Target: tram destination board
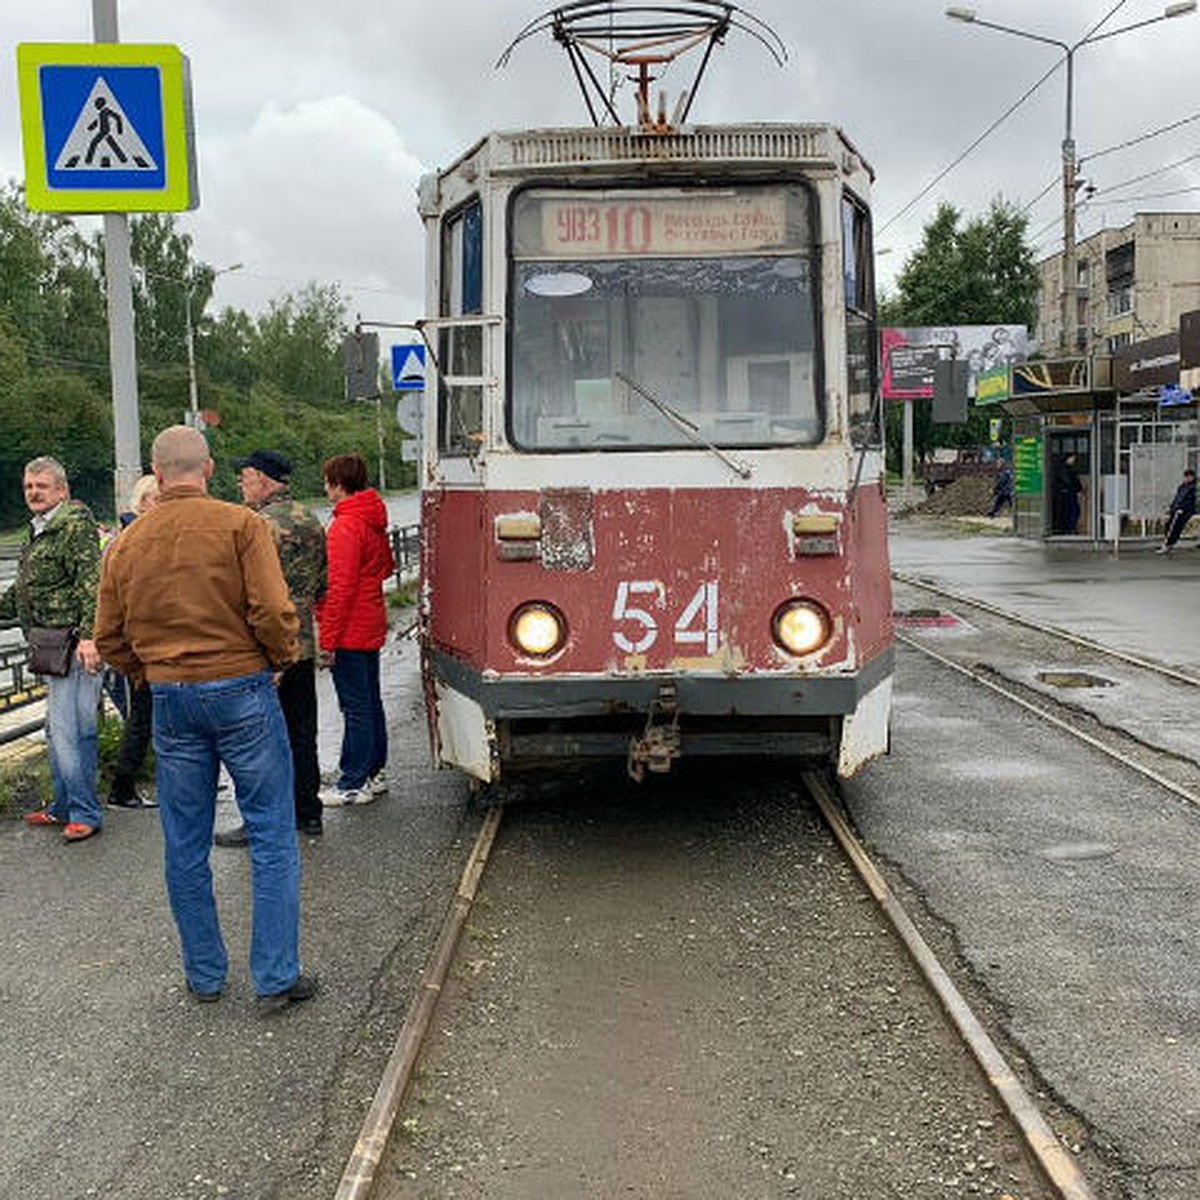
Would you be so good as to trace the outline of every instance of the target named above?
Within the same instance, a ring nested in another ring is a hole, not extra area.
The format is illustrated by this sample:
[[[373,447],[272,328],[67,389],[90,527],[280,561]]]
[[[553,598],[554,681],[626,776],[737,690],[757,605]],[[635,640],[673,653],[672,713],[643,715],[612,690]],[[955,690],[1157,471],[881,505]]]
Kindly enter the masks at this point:
[[[694,254],[698,252],[747,252],[794,246],[795,233],[789,231],[787,198],[781,189],[703,196],[629,195],[591,199],[582,196],[537,198],[540,221],[521,230],[519,253],[554,257]]]

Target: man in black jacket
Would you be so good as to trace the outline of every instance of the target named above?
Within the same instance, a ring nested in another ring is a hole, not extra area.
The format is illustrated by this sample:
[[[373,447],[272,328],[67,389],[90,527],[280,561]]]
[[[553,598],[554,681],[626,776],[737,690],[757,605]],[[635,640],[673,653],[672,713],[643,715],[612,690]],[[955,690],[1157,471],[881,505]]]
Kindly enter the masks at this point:
[[[1177,542],[1188,522],[1196,512],[1196,473],[1190,468],[1184,471],[1182,481],[1178,487],[1169,507],[1163,543],[1156,552],[1162,554],[1169,554]]]

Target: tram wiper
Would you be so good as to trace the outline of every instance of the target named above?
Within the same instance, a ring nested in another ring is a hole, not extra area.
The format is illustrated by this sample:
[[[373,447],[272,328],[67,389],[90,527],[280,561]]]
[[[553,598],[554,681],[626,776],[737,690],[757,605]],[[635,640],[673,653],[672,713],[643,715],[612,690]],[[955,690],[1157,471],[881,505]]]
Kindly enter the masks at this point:
[[[693,442],[710,451],[742,479],[750,479],[753,469],[745,463],[735,459],[707,440],[700,434],[697,426],[673,408],[656,397],[640,384],[620,371],[615,371],[613,376],[646,401],[678,428]]]

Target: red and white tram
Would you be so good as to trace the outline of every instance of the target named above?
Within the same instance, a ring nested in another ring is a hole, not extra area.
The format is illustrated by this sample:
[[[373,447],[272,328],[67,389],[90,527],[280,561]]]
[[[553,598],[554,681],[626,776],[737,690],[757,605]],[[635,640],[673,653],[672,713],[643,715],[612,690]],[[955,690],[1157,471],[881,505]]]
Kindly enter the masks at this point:
[[[492,133],[421,187],[420,209],[428,234],[427,334],[432,349],[423,451],[421,631],[424,683],[436,758],[487,782],[525,766],[620,755],[634,774],[665,769],[680,755],[781,755],[829,761],[844,776],[887,749],[892,681],[891,606],[876,363],[869,195],[871,169],[839,129],[824,124],[751,124],[647,132],[620,127]]]

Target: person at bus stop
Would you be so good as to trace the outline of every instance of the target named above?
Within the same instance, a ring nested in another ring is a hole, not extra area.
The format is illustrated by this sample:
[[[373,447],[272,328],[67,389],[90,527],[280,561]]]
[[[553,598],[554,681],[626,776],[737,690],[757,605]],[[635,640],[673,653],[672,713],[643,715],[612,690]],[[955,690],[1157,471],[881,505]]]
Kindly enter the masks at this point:
[[[1076,467],[1077,460],[1075,453],[1068,453],[1060,460],[1055,476],[1055,488],[1053,500],[1054,510],[1054,532],[1074,535],[1077,531],[1080,514],[1080,496],[1082,485]]]
[[[316,995],[317,977],[302,973],[299,953],[300,863],[295,831],[290,746],[272,673],[286,668],[298,656],[298,622],[268,525],[246,508],[209,497],[206,486],[214,468],[204,434],[181,424],[162,431],[153,442],[153,466],[160,485],[160,503],[123,532],[104,560],[97,614],[97,644],[105,658],[134,681],[148,680],[153,695],[156,780],[164,839],[167,890],[180,941],[187,989],[202,1003],[219,999],[226,983],[228,956],[219,921],[210,863],[219,765],[223,762],[231,773],[249,838],[252,908],[250,971],[263,1013],[275,1013]]]
[[[104,817],[97,793],[98,741],[97,715],[102,686],[101,656],[93,636],[101,551],[98,527],[86,505],[70,498],[69,483],[63,464],[51,456],[40,456],[26,463],[23,482],[25,502],[32,516],[28,539],[20,558],[15,582],[0,595],[0,624],[19,623],[28,641],[42,635],[57,635],[69,651],[62,664],[65,674],[43,674],[47,686],[46,733],[54,800],[47,806],[24,816],[28,825],[61,827],[63,840],[71,844],[86,840],[101,832]]]
[[[1194,471],[1189,468],[1184,471],[1181,483],[1177,488],[1168,510],[1163,544],[1155,552],[1161,554],[1170,554],[1187,524],[1196,511],[1196,477]]]
[[[276,545],[289,593],[300,620],[300,655],[278,678],[278,692],[288,729],[293,765],[296,828],[305,836],[316,837],[323,833],[318,754],[318,709],[315,676],[314,608],[327,589],[327,566],[324,528],[316,516],[290,493],[292,464],[285,455],[271,449],[256,449],[248,456],[233,460],[244,502],[266,522]],[[241,847],[249,843],[244,822],[233,829],[218,832],[213,839],[218,846]]]
[[[993,501],[988,516],[995,518],[1006,507],[1011,507],[1013,503],[1013,473],[1011,464],[1006,459],[1002,459],[995,477],[993,485]]]
[[[330,457],[323,465],[324,491],[335,507],[327,536],[328,588],[316,611],[322,659],[329,665],[343,718],[343,735],[336,786],[321,790],[322,803],[331,807],[366,803],[389,790],[385,770],[388,752],[387,731],[380,689],[380,651],[387,636],[387,614],[382,585],[396,568],[387,533],[387,510],[380,495],[368,485],[367,463],[357,454]]]
[[[126,679],[128,707],[107,802],[110,807],[136,809],[157,807],[157,799],[152,795],[144,800],[138,793],[136,787],[137,778],[141,771],[152,736],[152,696],[149,688],[144,682],[138,686]],[[128,519],[122,519],[125,527],[154,507],[158,500],[158,482],[153,473],[140,477],[131,489]]]

